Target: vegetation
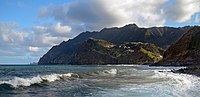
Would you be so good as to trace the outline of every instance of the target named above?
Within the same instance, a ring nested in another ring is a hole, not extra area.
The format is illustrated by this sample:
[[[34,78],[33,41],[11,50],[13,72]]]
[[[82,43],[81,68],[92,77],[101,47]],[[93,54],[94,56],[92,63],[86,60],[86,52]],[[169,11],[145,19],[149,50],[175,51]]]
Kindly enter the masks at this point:
[[[73,57],[71,62],[69,63],[72,64],[142,64],[153,63],[159,59],[160,59],[160,50],[158,50],[159,48],[152,44],[139,42],[128,42],[116,45],[112,44],[114,43],[107,42],[103,40],[91,39],[90,39],[86,41],[79,47],[79,51],[75,54],[77,55]],[[150,51],[145,50],[145,49],[149,49]]]
[[[156,62],[162,59],[161,55],[159,54],[152,53],[151,51],[148,51],[143,48],[142,48],[139,50],[148,56]],[[148,60],[147,59],[147,61],[148,61]]]

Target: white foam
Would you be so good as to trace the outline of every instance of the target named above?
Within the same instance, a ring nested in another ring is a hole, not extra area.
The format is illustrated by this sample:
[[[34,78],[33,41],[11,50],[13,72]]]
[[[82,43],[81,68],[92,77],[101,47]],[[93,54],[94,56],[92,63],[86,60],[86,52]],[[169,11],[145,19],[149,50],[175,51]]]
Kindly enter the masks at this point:
[[[185,74],[171,73],[173,72],[165,71],[160,72],[158,71],[154,71],[155,73],[155,75],[151,77],[154,78],[160,78],[167,79],[168,81],[168,83],[175,85],[177,88],[186,90],[196,86],[199,85],[200,85],[199,80],[200,82],[200,78],[196,76]]]
[[[112,69],[108,70],[103,70],[103,73],[108,74],[112,74],[113,75],[117,74],[117,69]]]
[[[43,81],[52,82],[63,79],[67,77],[68,78],[74,76],[78,77],[78,75],[72,73],[68,73],[66,74],[54,74],[39,76],[40,75],[30,78],[24,78],[16,77],[13,79],[6,81],[0,81],[0,84],[9,84],[16,88],[20,86],[29,86],[33,84],[40,83],[45,82]]]
[[[168,71],[170,70],[164,70],[161,72],[158,71],[160,70],[151,70],[152,74],[154,71],[154,75],[153,75],[148,78],[141,79],[141,83],[142,82],[143,82],[142,80],[149,80],[149,82],[148,83],[136,84],[138,83],[131,84],[133,83],[126,84],[122,84],[118,86],[120,88],[116,89],[106,89],[102,91],[99,91],[98,94],[104,97],[135,97],[133,96],[142,97],[199,97],[200,84],[200,78],[195,76],[184,74],[178,74],[170,72]],[[154,80],[156,81],[152,81],[152,79]],[[149,70],[145,70],[147,71]],[[149,72],[145,72],[147,73]]]

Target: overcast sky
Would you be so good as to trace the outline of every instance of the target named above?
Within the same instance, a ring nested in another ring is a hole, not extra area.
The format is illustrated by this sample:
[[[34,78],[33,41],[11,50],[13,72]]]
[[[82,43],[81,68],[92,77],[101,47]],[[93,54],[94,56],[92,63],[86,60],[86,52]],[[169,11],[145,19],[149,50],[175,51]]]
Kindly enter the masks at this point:
[[[140,27],[166,26],[170,26],[177,27],[189,25],[200,25],[200,0],[0,0],[0,64],[26,64],[32,62],[37,62],[39,58],[49,50],[52,46],[57,45],[62,42],[74,37],[80,33],[87,30],[91,31],[95,30],[99,30],[105,27],[113,27],[115,26],[120,27],[132,23],[136,23]]]

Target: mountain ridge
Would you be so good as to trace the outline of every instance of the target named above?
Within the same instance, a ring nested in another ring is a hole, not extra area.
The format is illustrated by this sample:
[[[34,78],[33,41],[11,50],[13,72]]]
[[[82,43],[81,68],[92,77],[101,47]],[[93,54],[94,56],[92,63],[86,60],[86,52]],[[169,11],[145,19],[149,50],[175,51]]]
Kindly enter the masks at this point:
[[[42,57],[40,59],[38,63],[41,64],[56,64],[61,63],[66,64],[70,63],[71,57],[74,54],[78,51],[78,48],[82,43],[90,38],[93,38],[107,41],[115,44],[119,44],[127,42],[143,42],[152,43],[160,47],[165,48],[166,48],[174,42],[185,32],[191,27],[189,26],[181,27],[177,28],[171,27],[158,27],[144,28],[140,28],[135,24],[130,24],[123,27],[118,28],[118,27],[109,28],[105,28],[98,32],[96,31],[91,32],[87,31],[80,34],[74,38],[67,41],[63,41],[60,45],[54,46]],[[62,59],[66,61],[60,62],[56,63],[58,62],[55,60]]]

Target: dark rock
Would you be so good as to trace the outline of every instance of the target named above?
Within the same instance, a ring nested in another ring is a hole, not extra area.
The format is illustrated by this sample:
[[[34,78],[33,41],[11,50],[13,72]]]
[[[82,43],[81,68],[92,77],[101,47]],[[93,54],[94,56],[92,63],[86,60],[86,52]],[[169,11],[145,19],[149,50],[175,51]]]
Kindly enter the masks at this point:
[[[190,67],[186,68],[177,70],[172,70],[172,72],[177,73],[181,73],[188,74],[195,75],[200,77],[200,67]]]

